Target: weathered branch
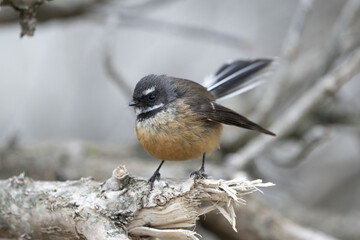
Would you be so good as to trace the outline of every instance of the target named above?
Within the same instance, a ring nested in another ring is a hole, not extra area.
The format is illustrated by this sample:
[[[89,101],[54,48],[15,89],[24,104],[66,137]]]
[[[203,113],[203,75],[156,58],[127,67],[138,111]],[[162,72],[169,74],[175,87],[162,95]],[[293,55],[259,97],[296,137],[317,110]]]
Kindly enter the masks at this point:
[[[344,33],[351,24],[354,19],[359,16],[360,12],[360,0],[348,0],[341,12],[333,27],[330,38],[326,45],[326,50],[323,58],[325,62],[324,68],[327,69],[330,67],[334,59],[338,56],[341,49],[341,42],[345,40],[343,37]]]
[[[289,110],[287,111],[274,122],[269,128],[277,134],[277,138],[281,138],[291,131],[303,118],[308,113],[319,103],[325,98],[336,93],[340,87],[360,72],[360,48],[357,48],[341,65],[319,80],[319,82],[301,96],[295,103],[288,107]],[[243,147],[238,153],[232,156],[231,163],[237,166],[241,167],[247,164],[251,160],[263,152],[275,139],[265,136],[259,136]]]
[[[250,43],[247,39],[220,31],[190,25],[186,25],[145,17],[138,11],[145,11],[150,10],[154,7],[162,6],[171,3],[175,1],[161,1],[163,0],[148,1],[132,4],[127,4],[117,3],[110,6],[111,12],[105,17],[103,13],[97,12],[95,3],[103,1],[101,0],[90,0],[86,2],[82,1],[80,3],[74,2],[72,7],[62,7],[48,8],[46,16],[42,16],[41,21],[50,20],[56,18],[60,18],[76,16],[88,14],[92,10],[97,13],[90,16],[98,22],[102,24],[106,23],[109,17],[118,18],[118,26],[126,26],[140,28],[144,28],[160,32],[166,32],[166,34],[172,34],[185,37],[196,38],[207,41],[218,43],[229,47],[245,49],[252,47]],[[33,36],[34,34],[37,21],[37,13],[40,5],[51,0],[31,0],[27,1],[23,0],[0,0],[0,5],[13,7],[16,11],[20,12],[20,22],[22,30],[21,35]],[[6,22],[6,19],[1,20]]]
[[[334,240],[336,239],[319,231],[304,227],[282,216],[275,211],[269,208],[254,197],[249,196],[247,199],[247,204],[236,209],[237,220],[236,227],[242,235],[238,234],[230,229],[216,213],[208,213],[205,218],[201,220],[202,225],[218,234],[222,239],[233,240],[253,240],[266,239],[289,240],[287,239],[296,240]]]
[[[294,59],[298,56],[298,52],[301,42],[300,42],[302,35],[304,31],[306,21],[308,20],[311,13],[312,12],[313,0],[301,0],[298,4],[297,10],[295,12],[288,30],[283,43],[281,57],[281,62],[277,72],[273,77],[272,83],[268,85],[269,90],[264,93],[265,94],[257,109],[257,113],[254,117],[255,119],[265,121],[268,116],[270,112],[276,105],[278,101],[279,96],[283,90],[287,80],[288,80],[286,76],[289,68],[288,67]]]
[[[242,196],[258,190],[258,187],[265,187],[272,186],[272,183],[263,183],[259,180],[249,181],[242,179],[236,179],[227,181],[207,179],[196,181],[192,179],[179,183],[168,180],[157,182],[152,191],[146,181],[129,175],[125,167],[121,166],[114,170],[112,177],[102,184],[89,178],[76,181],[56,182],[47,182],[35,181],[26,177],[22,174],[0,182],[0,237],[13,238],[25,235],[34,239],[41,239],[60,236],[70,239],[74,238],[87,239],[123,239],[142,238],[147,236],[177,239],[198,239],[195,232],[187,229],[194,226],[198,216],[217,209],[224,215],[234,229],[236,227],[234,205],[243,202]]]
[[[308,17],[311,13],[314,1],[315,0],[300,0],[298,4],[298,6],[291,23],[284,41],[282,48],[282,57],[288,60],[294,59],[297,56],[300,44],[301,37],[305,26],[306,21],[309,19]]]
[[[345,35],[346,31],[353,30],[357,30],[356,25],[350,23],[356,20],[360,10],[360,4],[357,4],[355,0],[348,1],[344,6],[339,17],[333,27],[331,37],[330,35],[325,44],[305,52],[295,58],[287,54],[285,50],[290,43],[292,32],[296,32],[299,38],[305,23],[302,14],[309,14],[311,11],[307,8],[311,6],[305,0],[299,4],[298,13],[294,14],[293,24],[291,25],[284,42],[282,58],[277,72],[270,81],[260,100],[256,109],[249,117],[254,121],[264,126],[268,126],[271,121],[278,118],[278,116],[283,114],[283,109],[288,107],[289,103],[293,102],[299,96],[303,94],[311,88],[320,77],[325,75],[331,67],[338,59],[345,58],[348,54],[359,46],[360,40],[359,34],[349,34]],[[255,135],[248,132],[238,137],[233,143],[222,147],[225,152],[233,152],[238,150]],[[297,52],[296,48],[300,46],[295,44],[293,52]],[[299,22],[299,26],[295,23]]]
[[[305,205],[295,198],[289,196],[288,201],[283,201],[270,205],[277,209],[281,212],[284,212],[287,218],[303,226],[307,226],[321,231],[339,239],[357,240],[360,239],[360,212],[356,211],[334,211],[334,209],[322,208],[314,206]],[[355,176],[349,180],[356,184],[357,181]],[[334,195],[327,195],[324,199],[331,199]],[[339,193],[338,191],[342,187],[334,188],[334,192]],[[252,200],[249,200],[247,205],[251,205],[254,204]],[[247,207],[244,212],[251,211],[251,207]],[[242,221],[238,218],[237,223],[242,225]]]
[[[10,6],[20,13],[20,17],[21,33],[21,37],[25,36],[23,35],[33,36],[35,31],[37,21],[36,16],[39,7],[44,3],[49,1],[51,0],[2,0],[0,3],[1,6]]]
[[[300,147],[300,149],[290,157],[284,159],[283,158],[281,162],[279,162],[274,159],[274,164],[276,164],[284,168],[285,167],[290,167],[290,168],[298,165],[299,164],[308,157],[308,155],[312,153],[315,149],[323,143],[328,140],[332,137],[330,133],[332,131],[331,130],[323,126],[314,126],[314,127],[308,130],[304,135],[303,139],[302,139],[298,143]]]

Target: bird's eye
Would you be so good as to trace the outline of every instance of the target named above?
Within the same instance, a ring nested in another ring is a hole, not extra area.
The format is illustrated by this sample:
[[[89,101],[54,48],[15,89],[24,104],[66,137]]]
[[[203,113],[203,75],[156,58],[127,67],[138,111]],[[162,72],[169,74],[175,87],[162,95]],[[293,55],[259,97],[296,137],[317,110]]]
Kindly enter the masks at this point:
[[[151,94],[148,96],[148,99],[152,101],[155,100],[156,96],[157,95]]]

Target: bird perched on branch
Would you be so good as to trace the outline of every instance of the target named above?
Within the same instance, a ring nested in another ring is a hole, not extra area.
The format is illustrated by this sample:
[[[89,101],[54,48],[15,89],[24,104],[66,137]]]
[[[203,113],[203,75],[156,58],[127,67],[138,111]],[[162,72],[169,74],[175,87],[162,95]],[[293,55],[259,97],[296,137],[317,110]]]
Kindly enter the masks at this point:
[[[256,131],[274,136],[276,135],[232,110],[216,103],[217,99],[229,97],[242,93],[258,85],[261,81],[261,73],[272,63],[272,59],[256,59],[254,60],[238,60],[225,64],[212,76],[207,80],[206,87],[190,80],[162,75],[156,75],[152,74],[144,77],[137,83],[133,95],[133,100],[128,104],[135,108],[136,118],[136,134],[144,149],[153,156],[162,160],[159,166],[150,179],[149,182],[152,187],[155,180],[160,178],[159,171],[165,160],[172,161],[183,161],[202,157],[202,164],[200,169],[191,174],[195,179],[206,176],[204,172],[205,158],[206,154],[210,154],[215,148],[219,148],[220,137],[223,124],[231,125]]]

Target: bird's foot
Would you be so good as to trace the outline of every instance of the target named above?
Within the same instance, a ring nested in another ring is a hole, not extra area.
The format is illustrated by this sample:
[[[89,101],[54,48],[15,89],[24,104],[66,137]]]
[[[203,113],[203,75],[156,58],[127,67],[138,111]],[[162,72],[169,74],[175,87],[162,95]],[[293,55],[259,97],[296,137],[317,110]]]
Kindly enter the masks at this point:
[[[159,172],[155,172],[149,179],[148,182],[150,185],[151,191],[153,188],[154,183],[157,179],[159,182],[160,178],[160,174]]]
[[[200,179],[204,179],[208,177],[206,173],[205,175],[204,169],[200,169],[200,170],[192,172],[190,175],[190,177],[194,177],[194,180]]]

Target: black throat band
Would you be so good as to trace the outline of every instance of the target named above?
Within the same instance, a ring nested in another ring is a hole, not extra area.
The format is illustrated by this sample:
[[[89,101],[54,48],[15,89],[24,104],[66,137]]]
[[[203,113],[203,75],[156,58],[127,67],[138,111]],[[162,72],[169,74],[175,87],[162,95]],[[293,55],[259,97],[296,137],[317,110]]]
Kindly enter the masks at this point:
[[[165,108],[166,107],[162,107],[155,109],[148,112],[142,113],[137,116],[137,120],[140,121],[142,121],[150,118],[154,116],[158,113],[164,110]]]

